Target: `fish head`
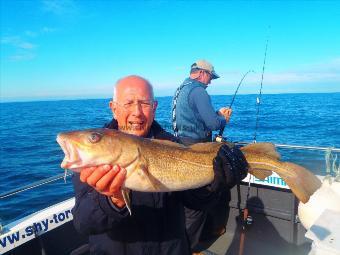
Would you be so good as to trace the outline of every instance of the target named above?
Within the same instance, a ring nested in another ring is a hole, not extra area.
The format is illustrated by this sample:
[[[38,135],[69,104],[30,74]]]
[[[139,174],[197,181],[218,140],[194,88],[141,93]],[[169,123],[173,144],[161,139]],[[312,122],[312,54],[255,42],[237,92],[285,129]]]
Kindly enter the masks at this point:
[[[90,129],[88,130],[76,131],[61,133],[58,134],[57,141],[61,147],[65,155],[60,167],[66,169],[76,170],[80,168],[108,164],[114,164],[121,154],[123,142],[120,138],[118,131],[107,129]]]

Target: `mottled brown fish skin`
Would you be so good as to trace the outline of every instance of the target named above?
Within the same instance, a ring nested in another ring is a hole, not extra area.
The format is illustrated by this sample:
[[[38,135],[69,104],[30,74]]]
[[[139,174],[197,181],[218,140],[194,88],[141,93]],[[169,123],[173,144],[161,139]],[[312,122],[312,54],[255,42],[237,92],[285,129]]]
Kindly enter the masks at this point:
[[[197,188],[211,183],[214,177],[213,162],[222,143],[200,143],[188,147],[172,142],[153,139],[147,139],[123,133],[117,130],[103,129],[90,129],[92,130],[77,131],[59,134],[57,140],[65,153],[65,157],[60,167],[76,170],[80,168],[105,164],[117,164],[127,169],[127,176],[124,187],[133,190],[149,192],[159,192],[176,191]],[[274,144],[269,143],[257,143],[242,147],[243,152],[250,167],[249,172],[258,178],[263,179],[270,175],[273,171],[280,175],[300,200],[305,203],[321,184],[317,177],[306,169],[292,163],[279,161],[280,155],[276,152]],[[228,146],[234,145],[228,142]]]
[[[173,142],[151,139],[147,139],[123,133],[115,130],[103,129],[96,129],[92,130],[78,131],[59,134],[57,140],[63,149],[66,155],[62,164],[62,168],[73,169],[77,169],[84,167],[106,164],[117,164],[127,169],[127,177],[125,183],[125,187],[131,189],[141,191],[158,192],[184,190],[203,186],[212,182],[214,175],[212,164],[217,152],[221,144],[215,143],[209,144],[205,146],[196,145],[191,147],[185,147]],[[101,140],[95,143],[89,142],[89,137],[94,133],[101,134]],[[72,164],[73,160],[77,164]]]

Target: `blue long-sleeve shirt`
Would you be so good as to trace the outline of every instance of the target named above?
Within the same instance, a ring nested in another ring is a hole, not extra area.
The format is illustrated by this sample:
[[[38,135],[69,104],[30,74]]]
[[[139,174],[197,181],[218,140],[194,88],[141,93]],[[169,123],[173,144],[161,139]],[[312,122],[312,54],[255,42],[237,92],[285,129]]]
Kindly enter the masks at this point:
[[[222,128],[226,125],[226,121],[224,117],[218,115],[214,109],[212,105],[210,97],[206,91],[206,89],[202,87],[197,87],[193,89],[189,95],[189,104],[192,108],[193,109],[197,110],[198,113],[208,128],[213,131],[218,130]]]

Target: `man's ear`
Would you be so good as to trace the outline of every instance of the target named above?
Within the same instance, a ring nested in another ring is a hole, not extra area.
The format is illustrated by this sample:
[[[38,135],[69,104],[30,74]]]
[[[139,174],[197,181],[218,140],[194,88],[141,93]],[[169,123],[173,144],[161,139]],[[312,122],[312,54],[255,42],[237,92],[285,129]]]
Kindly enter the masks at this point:
[[[109,106],[112,112],[113,116],[115,116],[117,106],[115,102],[114,101],[110,101],[109,104]]]
[[[203,70],[198,70],[190,74],[190,78],[193,79],[199,80],[199,81],[201,80],[203,76],[205,71]]]
[[[155,114],[158,104],[158,101],[154,101],[153,104],[153,113]]]
[[[191,79],[196,79],[200,77],[200,72],[193,72],[195,73],[191,73],[190,76]]]

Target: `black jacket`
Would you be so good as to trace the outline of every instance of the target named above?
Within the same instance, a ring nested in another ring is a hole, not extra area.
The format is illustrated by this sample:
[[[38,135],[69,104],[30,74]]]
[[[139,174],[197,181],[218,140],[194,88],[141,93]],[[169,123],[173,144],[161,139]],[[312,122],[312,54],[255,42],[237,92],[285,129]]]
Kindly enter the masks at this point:
[[[76,204],[72,211],[74,218],[74,224],[77,230],[81,233],[89,236],[89,241],[91,254],[113,254],[117,255],[126,254],[137,255],[141,254],[150,255],[155,255],[168,254],[179,255],[191,254],[190,249],[185,230],[184,205],[193,209],[205,209],[216,202],[218,195],[212,192],[206,187],[188,191],[164,193],[148,193],[133,191],[131,193],[131,203],[132,215],[130,216],[126,208],[118,210],[113,207],[106,196],[100,194],[88,185],[79,181],[79,174],[73,175],[73,181],[76,197]],[[159,139],[176,140],[173,136],[162,129],[158,123],[154,121],[151,128],[150,136]],[[117,128],[117,124],[114,120],[105,127],[109,128]]]

